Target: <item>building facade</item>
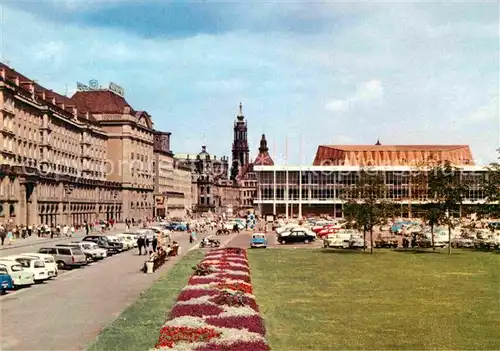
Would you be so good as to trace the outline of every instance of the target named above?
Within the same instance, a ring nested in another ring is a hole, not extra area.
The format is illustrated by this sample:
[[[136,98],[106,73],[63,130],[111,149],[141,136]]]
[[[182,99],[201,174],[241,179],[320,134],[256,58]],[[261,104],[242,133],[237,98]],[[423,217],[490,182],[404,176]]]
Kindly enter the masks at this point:
[[[342,217],[345,191],[356,184],[358,175],[363,168],[359,166],[255,166],[255,170],[259,184],[257,197],[254,201],[264,214],[270,213],[287,217],[302,217],[322,215],[328,215],[332,217]],[[421,184],[415,181],[415,175],[424,171],[406,166],[375,166],[370,168],[370,172],[379,172],[383,178],[388,190],[386,199],[401,206],[401,217],[411,217],[412,207],[414,213],[419,206],[428,202],[427,190],[422,188]],[[471,185],[463,202],[464,205],[476,205],[484,203],[486,196],[481,186],[477,185],[482,183],[487,173],[487,168],[476,166],[461,166],[461,179]]]
[[[227,156],[219,159],[214,155],[209,154],[205,145],[203,145],[199,154],[175,154],[176,162],[180,167],[191,170],[192,193],[193,203],[193,211],[198,212],[211,212],[218,213],[226,211],[227,205],[218,195],[219,194],[218,187],[223,185],[227,187],[228,181],[228,171],[229,165]]]
[[[58,94],[40,85],[4,64],[0,63],[0,224],[33,225],[82,224],[86,221],[133,218],[142,219],[154,216],[155,193],[166,193],[175,215],[185,213],[191,206],[191,174],[189,170],[175,166],[173,156],[170,150],[170,133],[155,133],[151,117],[147,112],[135,110],[125,99],[122,89],[111,83],[105,90],[94,81],[89,86],[79,85],[79,90],[71,97]],[[158,146],[161,152],[155,154],[155,139],[156,135]],[[177,197],[178,193],[183,193],[182,201]],[[161,165],[157,172],[156,165]]]

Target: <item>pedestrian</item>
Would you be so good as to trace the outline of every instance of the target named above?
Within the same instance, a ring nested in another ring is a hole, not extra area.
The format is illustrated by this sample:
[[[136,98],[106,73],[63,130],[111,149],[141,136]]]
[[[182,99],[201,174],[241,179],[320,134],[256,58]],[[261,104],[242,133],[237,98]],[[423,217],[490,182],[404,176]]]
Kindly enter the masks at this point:
[[[0,226],[0,236],[1,244],[3,247],[6,236],[6,232],[4,228],[2,227],[4,226]]]
[[[85,226],[86,234],[88,236],[90,231],[90,227],[88,222],[85,220],[84,224],[85,222]]]
[[[137,240],[138,249],[139,251],[139,255],[142,255],[142,248],[144,247],[145,241],[144,243],[144,239],[141,235]],[[145,248],[145,252],[147,252],[146,250]]]
[[[153,238],[152,243],[152,247],[154,252],[156,252],[158,244],[158,240],[156,234]]]
[[[149,248],[150,240],[147,236],[144,236],[145,248],[147,249]]]

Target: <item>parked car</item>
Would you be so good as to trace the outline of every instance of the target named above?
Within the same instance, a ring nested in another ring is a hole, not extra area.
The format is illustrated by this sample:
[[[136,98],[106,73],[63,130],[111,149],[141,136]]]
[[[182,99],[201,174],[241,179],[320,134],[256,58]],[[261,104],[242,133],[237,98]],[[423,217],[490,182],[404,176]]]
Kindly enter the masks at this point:
[[[14,261],[21,265],[25,271],[33,273],[35,282],[42,282],[50,278],[49,274],[49,270],[46,268],[45,263],[41,259],[33,257],[29,257],[18,255],[9,256],[0,258],[0,262],[6,260]]]
[[[57,244],[56,247],[68,247],[79,248],[83,252],[87,259],[87,261],[96,261],[107,257],[107,252],[105,249],[99,248],[96,243],[90,242],[84,241],[86,242],[74,242],[66,244]]]
[[[297,243],[301,242],[307,244],[315,240],[316,237],[305,231],[301,230],[297,230],[293,231],[285,232],[278,234],[278,242],[281,244],[293,243]]]
[[[22,265],[14,261],[10,261],[0,261],[0,268],[5,268],[8,273],[12,279],[14,288],[25,286],[29,286],[34,284],[34,274],[23,269]]]
[[[137,247],[137,239],[136,235],[128,233],[120,233],[122,234],[117,234],[116,236],[123,239],[123,242],[126,243],[132,247]]]
[[[87,259],[85,255],[79,248],[73,247],[44,247],[39,249],[39,253],[49,254],[53,256],[59,269],[79,267],[83,266],[88,264]]]
[[[112,243],[114,243],[120,245],[121,245],[121,251],[125,251],[130,249],[133,248],[133,244],[129,242],[125,242],[122,238],[115,236],[107,236],[108,240]]]
[[[44,261],[45,265],[48,270],[49,277],[57,277],[58,273],[58,268],[53,256],[48,254],[36,253],[24,253],[20,256],[34,257]]]
[[[323,247],[326,248],[348,248],[349,246],[349,239],[343,236],[336,233],[330,233],[323,237]]]
[[[1,293],[2,295],[6,294],[6,290],[13,289],[13,281],[11,277],[8,273],[7,268],[3,266],[0,266],[0,285]]]
[[[358,232],[352,232],[350,236],[349,243],[349,247],[353,249],[362,249],[365,247],[365,243],[363,239],[363,235]]]
[[[259,247],[266,248],[268,244],[267,238],[266,234],[262,233],[254,233],[250,241],[250,247],[253,248],[257,248]]]
[[[96,243],[99,247],[104,249],[107,251],[107,255],[112,255],[121,252],[123,248],[123,244],[115,242],[110,241],[107,236],[103,235],[92,235],[84,237],[82,241],[87,241]]]
[[[470,238],[458,237],[452,239],[452,247],[459,248],[470,248],[474,247],[474,240]]]

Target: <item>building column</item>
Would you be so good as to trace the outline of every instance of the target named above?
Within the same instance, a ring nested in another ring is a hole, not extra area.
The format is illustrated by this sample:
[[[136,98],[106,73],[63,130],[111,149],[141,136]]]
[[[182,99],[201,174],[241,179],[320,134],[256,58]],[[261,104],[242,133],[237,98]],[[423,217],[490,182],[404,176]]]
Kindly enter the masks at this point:
[[[15,178],[15,188],[18,189],[18,200],[15,206],[15,217],[16,215],[15,223],[19,225],[25,225],[27,222],[26,214],[27,210],[26,191],[25,183],[21,182],[19,178]]]

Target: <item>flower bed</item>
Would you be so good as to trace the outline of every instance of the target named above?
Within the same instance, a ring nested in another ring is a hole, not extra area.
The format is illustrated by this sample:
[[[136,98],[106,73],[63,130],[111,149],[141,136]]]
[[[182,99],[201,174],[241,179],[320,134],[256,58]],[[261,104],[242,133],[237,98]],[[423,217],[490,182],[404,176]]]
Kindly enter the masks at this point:
[[[249,266],[245,250],[234,248],[213,250],[207,254],[202,262],[194,268],[194,275],[189,279],[188,284],[181,292],[178,297],[177,302],[172,309],[166,322],[160,331],[160,337],[154,349],[167,350],[173,349],[182,350],[205,351],[225,350],[230,351],[266,351],[270,349],[265,339],[265,328],[251,287]]]

